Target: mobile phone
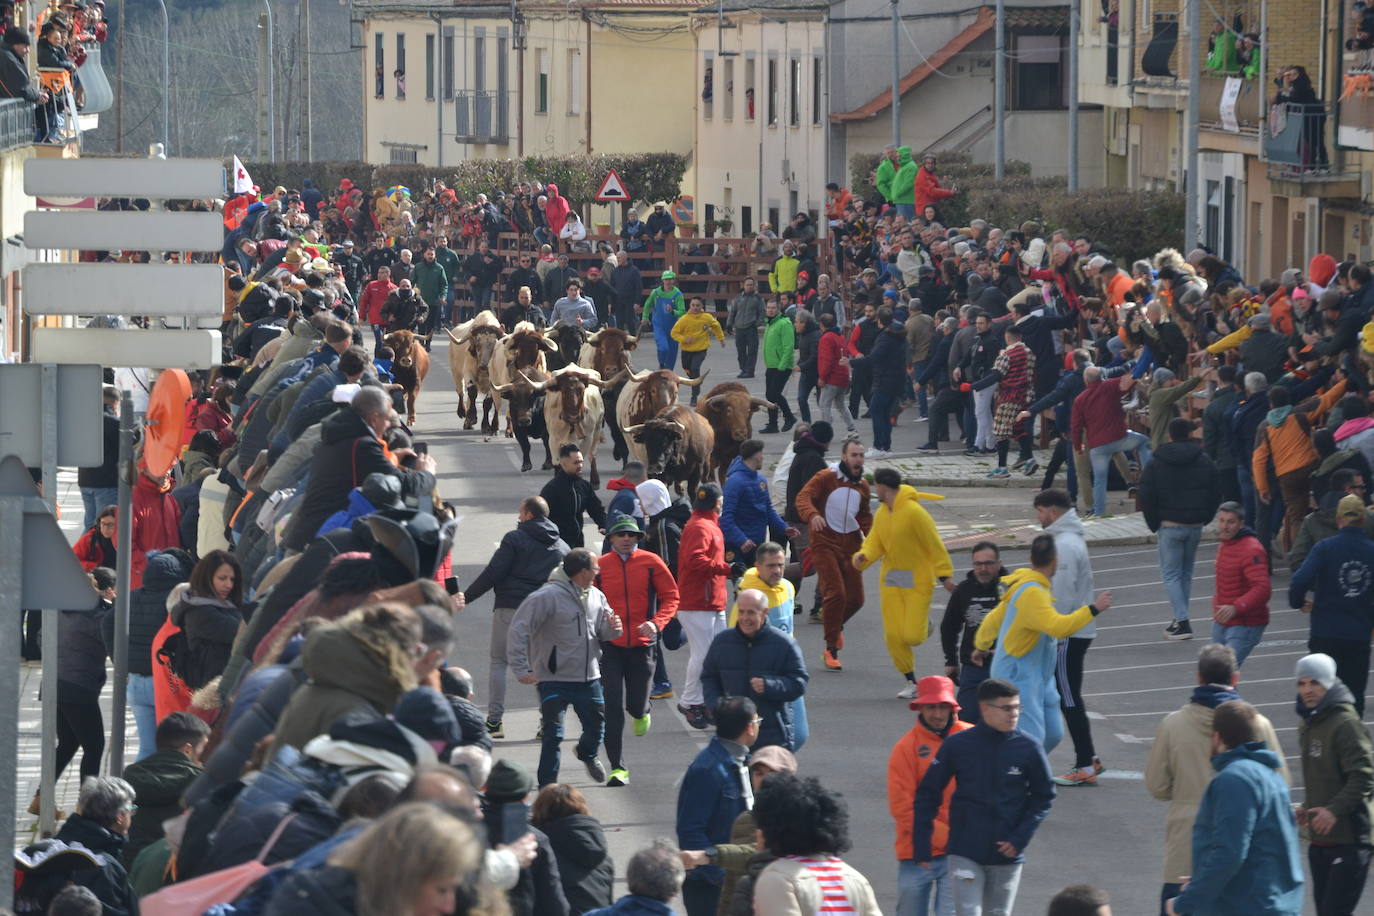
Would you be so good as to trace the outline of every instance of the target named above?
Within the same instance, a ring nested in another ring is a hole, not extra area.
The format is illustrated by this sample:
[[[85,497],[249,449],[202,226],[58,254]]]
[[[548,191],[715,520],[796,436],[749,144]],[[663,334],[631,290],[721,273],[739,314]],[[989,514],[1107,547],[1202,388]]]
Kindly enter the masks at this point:
[[[418,455],[427,455],[429,450],[427,442],[419,441],[415,441],[412,446],[414,452]]]
[[[445,588],[449,595],[455,595],[459,593],[460,589],[458,577],[454,576],[448,576],[445,581]]]
[[[509,844],[519,839],[528,832],[528,805],[522,802],[507,802],[499,805],[495,815],[495,820],[498,836],[493,840],[498,844]]]

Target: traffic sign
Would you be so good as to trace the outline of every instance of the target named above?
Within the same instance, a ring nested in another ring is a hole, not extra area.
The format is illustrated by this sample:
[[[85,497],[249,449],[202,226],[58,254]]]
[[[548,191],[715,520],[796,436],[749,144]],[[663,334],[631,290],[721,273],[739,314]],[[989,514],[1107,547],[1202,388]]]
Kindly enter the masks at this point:
[[[209,370],[222,363],[221,334],[219,330],[200,330],[80,328],[34,328],[32,334],[33,361],[62,364],[99,362],[106,366],[115,366]]]
[[[15,455],[28,467],[39,467],[41,463],[41,436],[44,410],[49,410],[56,414],[56,462],[62,465],[79,467],[101,465],[105,459],[101,388],[103,379],[102,370],[96,359],[88,359],[79,364],[58,366],[56,405],[44,405],[42,394],[42,367],[39,363],[0,364],[0,389],[6,394],[0,400],[0,455]],[[54,606],[31,604],[27,607]]]
[[[225,171],[221,161],[212,159],[91,159],[33,158],[25,161],[24,192],[32,196],[62,196],[127,197],[156,199],[217,198],[224,194]]]
[[[630,202],[632,198],[615,170],[611,168],[602,183],[594,199],[599,202]]]
[[[223,247],[224,231],[220,216],[211,212],[85,211],[30,211],[24,215],[24,245],[31,249],[101,249],[156,251],[190,251],[217,252]]]
[[[0,461],[0,497],[23,497],[23,541],[22,558],[0,557],[0,562],[9,563],[19,560],[23,568],[21,592],[23,608],[54,608],[77,611],[94,609],[98,596],[51,511],[41,498],[24,461],[14,455],[9,455]],[[0,626],[18,626],[16,620],[0,620]]]
[[[24,306],[30,314],[79,315],[102,314],[160,316],[212,316],[218,319],[223,313],[224,270],[216,264],[136,264],[79,262],[29,264],[23,271]]]

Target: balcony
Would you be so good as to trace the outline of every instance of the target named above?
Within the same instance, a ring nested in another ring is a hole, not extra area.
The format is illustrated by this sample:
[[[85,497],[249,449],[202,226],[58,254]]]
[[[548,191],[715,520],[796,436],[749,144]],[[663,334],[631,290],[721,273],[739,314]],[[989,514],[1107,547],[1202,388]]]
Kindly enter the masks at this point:
[[[1234,130],[1226,126],[1226,120],[1221,110],[1228,78],[1239,78],[1203,71],[1199,87],[1200,103],[1199,122],[1205,128],[1255,136],[1265,119],[1265,100],[1262,86],[1255,80],[1242,80],[1234,104],[1234,118],[1236,126]]]
[[[1318,103],[1276,105],[1271,108],[1264,138],[1264,151],[1273,193],[1291,197],[1358,198],[1363,197],[1361,173],[1354,169],[1343,169],[1331,156],[1340,154],[1333,150],[1333,105]]]
[[[1342,93],[1339,101],[1338,142],[1340,146],[1366,151],[1374,151],[1374,73],[1367,70],[1347,70],[1344,76]]]
[[[510,141],[509,122],[510,92],[486,90],[460,90],[455,93],[456,123],[456,137],[459,143],[487,144],[506,144]]]
[[[0,153],[20,147],[33,144],[35,135],[34,112],[34,105],[23,99],[0,99]]]

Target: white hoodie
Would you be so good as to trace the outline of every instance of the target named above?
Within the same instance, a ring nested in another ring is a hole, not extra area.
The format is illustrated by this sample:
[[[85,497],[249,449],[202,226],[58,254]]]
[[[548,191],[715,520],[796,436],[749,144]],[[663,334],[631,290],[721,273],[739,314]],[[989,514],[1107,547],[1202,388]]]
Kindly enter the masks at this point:
[[[1068,614],[1093,602],[1093,578],[1087,546],[1083,534],[1083,525],[1075,509],[1070,508],[1065,514],[1043,530],[1054,537],[1059,565],[1051,583],[1056,610],[1061,614]],[[1096,634],[1095,618],[1074,634],[1074,638],[1094,638]]]

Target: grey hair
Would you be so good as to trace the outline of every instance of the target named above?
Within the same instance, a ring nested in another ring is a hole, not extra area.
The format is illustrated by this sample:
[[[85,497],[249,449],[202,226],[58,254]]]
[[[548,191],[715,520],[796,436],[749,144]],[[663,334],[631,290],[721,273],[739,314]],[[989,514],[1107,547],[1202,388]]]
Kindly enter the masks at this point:
[[[794,314],[795,319],[803,321],[804,324],[815,320],[813,313],[809,310],[800,307]]]
[[[86,779],[81,786],[76,810],[83,816],[108,829],[112,827],[122,812],[134,804],[136,794],[131,785],[122,778],[105,776],[93,776]]]
[[[680,891],[685,875],[685,870],[680,858],[678,848],[671,840],[660,838],[654,840],[652,845],[636,852],[629,861],[626,873],[627,886],[630,893],[665,902],[672,900]]]
[[[947,333],[954,331],[958,326],[958,319],[951,317],[947,317],[941,324],[941,328]]]
[[[415,611],[420,620],[421,628],[421,639],[431,650],[451,646],[456,634],[454,628],[452,614],[445,608],[426,603],[416,607]]]
[[[1100,381],[1102,377],[1102,368],[1095,366],[1088,366],[1084,371],[1084,379],[1085,383],[1095,383]]]
[[[1071,254],[1073,250],[1071,246],[1066,242],[1061,241],[1054,244],[1052,250],[1056,252],[1063,251]]]
[[[1244,378],[1244,386],[1245,392],[1249,395],[1256,394],[1267,389],[1268,383],[1266,376],[1260,372],[1248,372]]]
[[[1152,270],[1150,262],[1144,259],[1133,262],[1131,270],[1133,274],[1150,274]]]
[[[491,754],[479,745],[465,745],[456,748],[450,753],[449,764],[475,789],[485,785],[489,777],[493,764]]]
[[[360,388],[353,397],[350,403],[351,407],[356,413],[365,418],[388,412],[391,406],[391,398],[385,390],[375,386],[367,385]]]
[[[102,916],[103,906],[99,898],[88,888],[78,885],[68,885],[55,896],[45,912],[59,916]]]
[[[1089,261],[1088,266],[1093,269],[1101,270],[1107,267],[1110,263],[1107,258],[1100,255],[1095,256]]]
[[[970,227],[986,228],[989,226],[985,219],[977,218],[970,222]]]

